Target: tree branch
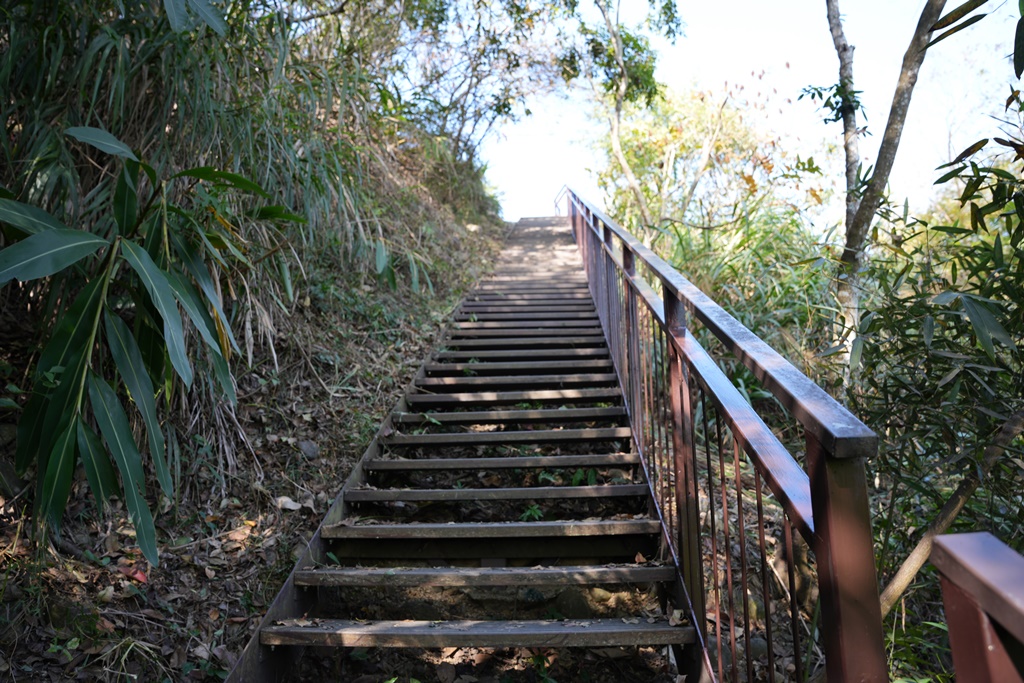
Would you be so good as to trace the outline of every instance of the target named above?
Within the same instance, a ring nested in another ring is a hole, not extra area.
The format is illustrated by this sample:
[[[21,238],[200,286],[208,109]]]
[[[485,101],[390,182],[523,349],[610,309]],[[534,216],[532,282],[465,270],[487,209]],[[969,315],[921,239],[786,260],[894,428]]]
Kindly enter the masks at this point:
[[[985,450],[981,468],[973,469],[965,476],[939,512],[929,525],[924,534],[912,551],[903,562],[880,596],[881,609],[883,620],[912,582],[920,569],[929,557],[935,537],[947,531],[981,483],[982,477],[986,476],[1012,441],[1024,431],[1024,409],[1012,414],[1002,425],[991,443]]]
[[[332,16],[339,15],[343,13],[348,3],[348,0],[343,0],[331,9],[309,14],[301,17],[295,17],[289,14],[288,23],[303,23]]]
[[[604,0],[595,0],[595,4],[600,10],[614,47],[614,56],[619,74],[616,83],[614,113],[609,117],[610,133],[613,152],[626,178],[627,183],[637,202],[644,229],[653,227],[653,220],[641,187],[621,147],[620,129],[623,105],[628,86],[628,75],[624,59],[624,51],[618,25],[618,8],[614,23]]]

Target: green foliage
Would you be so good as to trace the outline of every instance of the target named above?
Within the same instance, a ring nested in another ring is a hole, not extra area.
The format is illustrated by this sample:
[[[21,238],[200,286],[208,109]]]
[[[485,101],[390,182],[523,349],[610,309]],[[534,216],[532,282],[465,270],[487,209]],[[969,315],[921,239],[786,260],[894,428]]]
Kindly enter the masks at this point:
[[[844,113],[862,111],[863,107],[858,97],[862,91],[852,89],[852,83],[841,83],[828,86],[808,86],[803,89],[798,99],[808,98],[813,102],[820,103],[820,107],[827,112],[825,119],[826,123],[838,122],[842,120]]]
[[[127,146],[104,131],[78,127],[73,137],[124,158],[121,177],[135,176],[115,197],[110,210],[120,215],[111,241],[82,230],[57,227],[56,220],[39,221],[29,206],[5,199],[9,225],[32,234],[0,252],[5,280],[16,279],[24,286],[43,277],[77,295],[69,308],[58,309],[55,330],[39,356],[31,396],[18,427],[17,467],[23,471],[34,464],[37,472],[37,509],[58,531],[75,469],[80,457],[97,501],[102,503],[116,492],[126,501],[143,552],[155,566],[158,562],[153,518],[145,499],[144,461],[117,390],[127,396],[145,425],[149,457],[164,495],[174,494],[157,402],[160,393],[171,393],[177,378],[186,388],[193,382],[195,361],[211,367],[223,364],[237,346],[223,313],[223,303],[210,283],[210,264],[235,262],[224,233],[204,230],[193,217],[209,211],[226,223],[214,205],[174,205],[165,200],[174,191],[168,185],[203,174],[216,184],[226,178],[204,169],[185,171],[166,181],[143,188],[137,171],[144,170],[148,180],[158,177],[155,170],[139,161]],[[205,346],[189,352],[179,304]],[[218,377],[228,395],[232,395],[230,373]],[[111,456],[120,474],[120,491],[114,482]],[[91,424],[98,425],[101,442]]]
[[[1007,418],[1024,409],[1024,352],[1024,196],[1019,159],[975,161],[989,142],[982,139],[957,156],[937,182],[945,185],[944,200],[921,218],[912,218],[908,211],[887,211],[865,282],[870,287],[860,331],[860,378],[850,397],[854,408],[881,436],[879,457],[868,463],[879,490],[875,528],[880,576],[885,581],[902,561],[919,534],[907,534],[907,529],[920,529],[932,520],[965,474],[981,472],[981,485],[957,518],[952,531],[989,530],[1020,550],[1024,442],[1018,435],[986,473],[986,449]],[[910,678],[950,679],[948,653],[930,621],[940,622],[938,578],[931,570],[921,574],[899,608],[902,615],[891,624],[892,658],[897,673]],[[1016,154],[1021,143],[1015,138],[998,142]]]
[[[364,273],[393,289],[433,292],[433,262],[461,234],[451,229],[454,213],[484,222],[497,208],[483,189],[482,168],[452,139],[453,127],[433,129],[423,110],[405,105],[395,80],[409,64],[405,40],[425,26],[443,37],[452,26],[446,3],[422,3],[371,11],[361,2],[346,12],[324,13],[319,5],[292,4],[288,14],[259,3],[238,5],[191,0],[123,4],[122,2],[13,3],[0,7],[0,111],[6,134],[0,137],[0,297],[23,338],[0,352],[0,363],[25,365],[32,385],[23,404],[5,390],[0,408],[19,407],[17,467],[36,476],[38,517],[58,529],[79,462],[100,507],[114,495],[128,508],[147,559],[158,561],[147,477],[172,498],[175,484],[168,448],[179,441],[172,420],[183,405],[207,417],[198,430],[216,429],[235,401],[233,361],[252,361],[260,344],[274,357],[278,323],[301,303],[306,274],[346,268],[357,282]],[[535,15],[509,4],[523,37]],[[442,86],[424,81],[415,97],[427,101]],[[455,111],[451,102],[436,109],[437,116]],[[503,75],[500,55],[489,67]],[[38,358],[18,350],[41,347]]]
[[[583,33],[587,41],[586,49],[595,71],[601,75],[601,86],[607,94],[614,94],[618,88],[620,79],[626,81],[623,100],[632,104],[640,102],[649,107],[654,103],[659,93],[660,86],[655,77],[656,56],[652,49],[648,38],[637,31],[626,27],[619,27],[618,36],[622,45],[622,62],[621,67],[617,58],[612,36],[604,28],[593,30],[583,27]]]
[[[531,503],[522,513],[519,518],[522,521],[539,521],[543,519],[544,515],[542,508],[536,503]]]

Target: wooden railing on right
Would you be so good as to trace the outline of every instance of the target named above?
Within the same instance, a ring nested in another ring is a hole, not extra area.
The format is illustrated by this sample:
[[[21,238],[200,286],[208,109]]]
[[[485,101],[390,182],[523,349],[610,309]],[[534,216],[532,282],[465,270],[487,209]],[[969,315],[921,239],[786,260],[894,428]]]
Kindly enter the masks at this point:
[[[877,436],[818,386],[626,230],[571,190],[566,191],[568,214],[627,405],[632,430],[663,531],[663,553],[675,563],[685,592],[674,604],[684,605],[698,632],[700,661],[680,662],[689,680],[802,682],[825,671],[829,682],[879,683],[888,679],[883,641],[864,463],[877,452]],[[752,404],[722,367],[748,373],[771,398]]]
[[[943,536],[937,539],[931,553],[931,560],[940,572],[944,605],[955,669],[959,683],[1024,683],[1024,558],[989,533],[979,532]]]

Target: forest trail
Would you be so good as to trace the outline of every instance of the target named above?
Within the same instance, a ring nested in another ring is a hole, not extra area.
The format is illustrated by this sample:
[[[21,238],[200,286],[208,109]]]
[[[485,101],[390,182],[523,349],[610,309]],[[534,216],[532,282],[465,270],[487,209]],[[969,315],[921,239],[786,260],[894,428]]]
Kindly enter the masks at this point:
[[[373,661],[395,651],[366,656],[364,648],[450,648],[410,663],[406,676],[433,661],[430,677],[508,680],[537,680],[538,673],[567,675],[576,680],[670,680],[666,645],[682,646],[695,640],[695,630],[679,616],[675,567],[659,560],[661,530],[633,441],[619,383],[566,218],[523,219],[513,228],[494,274],[476,287],[458,308],[444,339],[420,370],[355,467],[231,675],[233,681],[279,680],[288,674],[302,680],[341,675],[346,680],[381,671]],[[297,673],[289,674],[304,646],[350,649],[319,657],[306,657]],[[526,669],[516,664],[516,648],[531,648]],[[609,660],[632,657],[628,667],[608,666]]]

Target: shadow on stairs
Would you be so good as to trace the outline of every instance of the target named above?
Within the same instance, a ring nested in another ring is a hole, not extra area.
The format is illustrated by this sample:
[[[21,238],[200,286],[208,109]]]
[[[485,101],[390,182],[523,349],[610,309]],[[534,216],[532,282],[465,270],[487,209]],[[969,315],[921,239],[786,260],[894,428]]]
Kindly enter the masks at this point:
[[[495,274],[480,284],[458,309],[446,338],[421,369],[360,460],[232,672],[230,681],[339,680],[544,681],[676,681],[672,663],[695,638],[694,629],[679,618],[680,593],[676,567],[659,561],[662,533],[632,439],[620,389],[572,236],[563,219],[524,219],[514,228]]]

